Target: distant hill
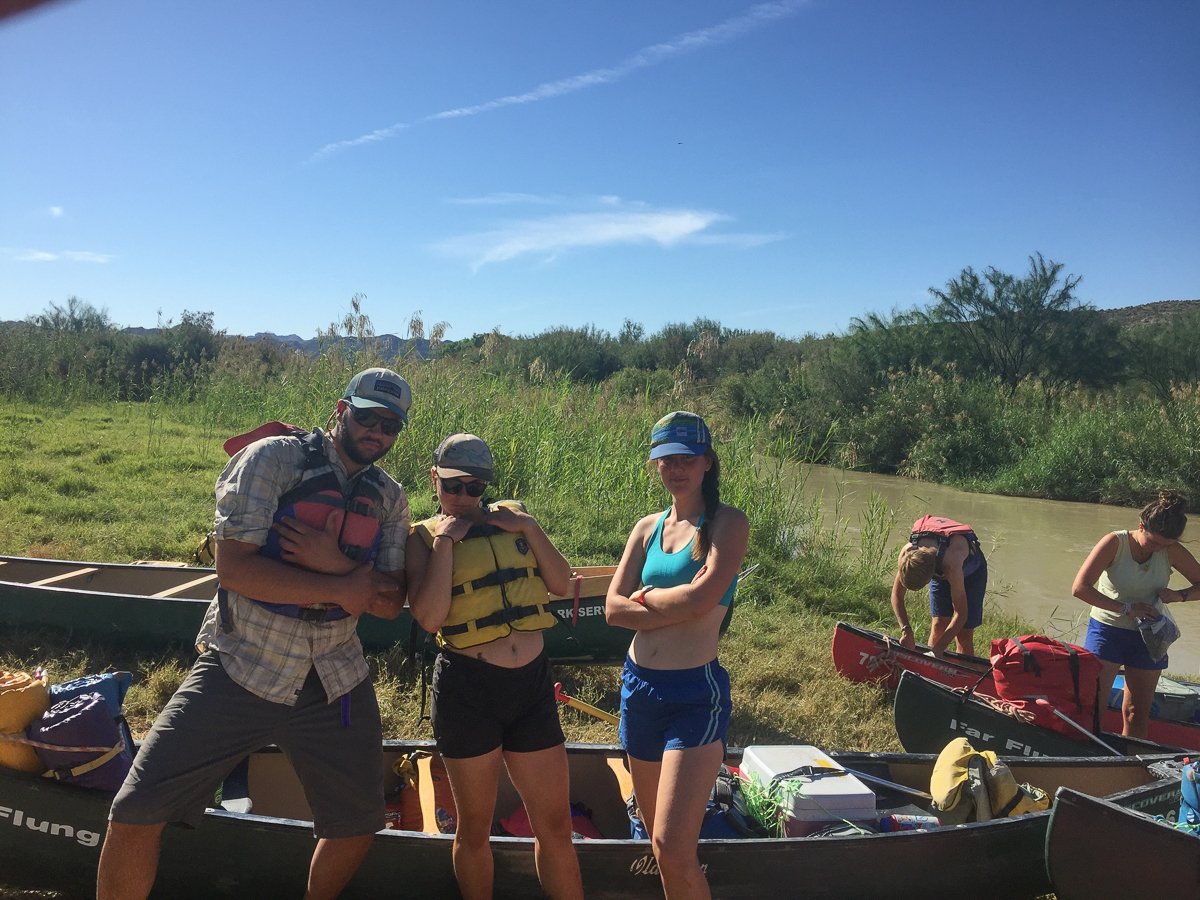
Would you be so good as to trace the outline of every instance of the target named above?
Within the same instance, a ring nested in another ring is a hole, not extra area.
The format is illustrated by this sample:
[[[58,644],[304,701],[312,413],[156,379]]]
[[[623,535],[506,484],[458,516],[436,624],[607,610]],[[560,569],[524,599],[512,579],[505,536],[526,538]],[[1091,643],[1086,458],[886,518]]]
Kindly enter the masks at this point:
[[[429,341],[424,338],[414,340],[404,339],[392,334],[386,334],[375,337],[383,356],[387,358],[394,358],[402,354],[426,359],[429,351]],[[280,335],[268,332],[260,332],[246,337],[251,341],[272,341],[315,357],[321,349],[317,338],[305,339],[296,334]],[[157,332],[157,328],[129,327],[121,330],[125,333],[135,335],[151,335]],[[344,344],[353,350],[358,350],[358,341],[352,338],[344,338],[336,342]]]
[[[1160,325],[1167,324],[1179,315],[1190,312],[1200,311],[1200,300],[1176,300],[1162,301],[1111,309],[1099,310],[1105,318],[1115,322],[1121,329],[1150,325]]]
[[[429,342],[426,338],[412,339],[404,339],[392,334],[377,335],[375,339],[385,359],[401,356],[414,356],[423,359],[428,358]],[[261,332],[247,337],[251,340],[270,340],[315,357],[320,351],[320,345],[316,338],[304,339],[294,334],[282,335],[266,332]],[[358,340],[351,338],[344,338],[338,341],[353,350],[359,349]]]

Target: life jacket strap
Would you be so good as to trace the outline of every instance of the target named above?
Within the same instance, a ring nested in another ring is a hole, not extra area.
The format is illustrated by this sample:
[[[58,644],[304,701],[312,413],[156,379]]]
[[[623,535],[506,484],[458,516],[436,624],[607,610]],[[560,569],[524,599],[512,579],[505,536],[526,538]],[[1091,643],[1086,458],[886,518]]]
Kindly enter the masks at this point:
[[[485,617],[461,624],[443,626],[440,630],[444,636],[453,636],[488,627],[508,624],[520,619],[537,615],[547,611],[546,606],[542,605],[526,606],[505,608]]]
[[[933,538],[937,540],[937,553],[934,576],[941,578],[945,576],[942,567],[943,560],[951,538],[956,535],[946,535],[939,532],[922,531],[910,533],[910,542],[915,548],[921,538]],[[968,559],[982,553],[982,549],[977,536],[973,532],[961,533],[968,543]]]
[[[496,570],[482,577],[463,584],[453,586],[451,592],[452,597],[491,587],[507,584],[521,578],[540,577],[540,569],[532,567],[512,568]]]

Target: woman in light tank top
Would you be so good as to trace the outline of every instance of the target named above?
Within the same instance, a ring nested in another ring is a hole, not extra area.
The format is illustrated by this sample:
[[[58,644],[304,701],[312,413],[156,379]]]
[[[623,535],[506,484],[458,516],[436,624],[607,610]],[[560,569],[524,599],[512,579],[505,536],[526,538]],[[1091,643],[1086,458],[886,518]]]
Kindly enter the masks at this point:
[[[1118,531],[1105,536],[1093,549],[1074,580],[1073,595],[1092,606],[1085,646],[1102,661],[1099,694],[1102,703],[1106,702],[1119,669],[1124,666],[1123,734],[1146,739],[1150,712],[1159,675],[1168,666],[1167,656],[1155,661],[1147,649],[1138,626],[1138,618],[1158,618],[1159,614],[1152,604],[1156,598],[1165,604],[1200,599],[1200,562],[1178,542],[1186,524],[1186,498],[1176,490],[1159,491],[1158,499],[1143,509],[1137,531]],[[1191,584],[1178,592],[1167,588],[1172,569],[1178,570]]]
[[[710,892],[698,859],[697,846],[709,795],[724,758],[731,705],[728,675],[716,659],[720,631],[747,548],[749,525],[744,512],[719,502],[719,465],[705,421],[691,412],[674,412],[659,420],[652,432],[649,468],[659,475],[673,502],[668,510],[642,518],[631,534],[606,599],[606,621],[636,631],[622,675],[620,741],[628,755],[637,806],[651,841],[666,895],[671,898],[710,898]]]

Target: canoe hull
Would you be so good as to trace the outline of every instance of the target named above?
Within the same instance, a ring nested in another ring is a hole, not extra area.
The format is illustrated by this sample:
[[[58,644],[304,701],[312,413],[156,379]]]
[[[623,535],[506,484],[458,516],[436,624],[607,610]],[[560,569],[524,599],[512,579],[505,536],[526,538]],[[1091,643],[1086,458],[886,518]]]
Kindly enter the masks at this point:
[[[147,652],[191,648],[215,589],[215,570],[0,557],[0,629],[49,629],[68,633],[72,640],[94,641],[113,647]],[[560,623],[544,633],[548,656],[555,662],[606,663],[623,662],[633,635],[630,630],[608,625],[603,614],[609,568],[584,569],[577,616],[573,597],[551,601]],[[394,621],[366,615],[359,618],[358,631],[365,650],[386,651],[398,645],[406,648],[414,638],[420,647],[426,636],[405,608]],[[154,597],[156,593],[169,592],[194,582],[201,582],[178,596]],[[64,579],[54,584],[36,585],[28,582],[57,578]],[[68,578],[73,570],[83,574]]]
[[[1048,829],[1046,845],[1047,871],[1059,900],[1126,900],[1133,897],[1151,897],[1157,900],[1195,900],[1200,894],[1200,838],[1112,803],[1063,788],[1057,794]],[[1114,866],[1096,866],[1096,859],[1120,860]]]
[[[892,689],[896,689],[903,671],[911,671],[936,682],[952,687],[974,688],[980,693],[995,695],[994,681],[989,673],[989,660],[947,652],[942,660],[926,655],[929,647],[919,644],[915,650],[908,650],[886,635],[839,621],[836,625],[832,648],[832,656],[837,672],[849,680],[859,682],[882,680]]]
[[[1050,890],[1043,856],[1049,813],[1038,814],[944,830],[830,838],[701,842],[699,854],[715,899],[738,900],[803,897],[824,900],[886,897],[909,900],[946,894],[1003,900],[1036,896]],[[166,828],[154,897],[169,898],[257,897],[269,900],[300,897],[314,841],[308,821],[209,810],[199,829]],[[87,896],[94,888],[95,872],[110,796],[0,769],[0,882],[10,886],[61,890],[69,896]],[[457,898],[449,836],[387,830],[377,834],[364,863],[342,896],[350,899],[389,896],[410,886],[422,898]],[[603,900],[662,897],[662,888],[647,841],[597,840],[577,843],[586,896]],[[1089,784],[1130,784],[1136,769],[1139,784],[1114,794],[1116,801],[1160,811],[1178,804],[1178,783],[1152,782],[1136,761],[1046,760],[1040,774],[1048,781],[1085,777]],[[543,896],[537,883],[531,839],[497,838],[492,841],[498,897],[534,900]],[[901,777],[932,766],[932,757],[862,753],[834,755],[843,764],[862,771]],[[618,752],[615,747],[571,746],[573,794],[590,772],[605,771],[603,761]],[[609,835],[627,826],[617,800],[615,816],[602,820]],[[286,766],[277,751],[267,750],[265,766]],[[385,752],[395,754],[417,745],[389,741]],[[43,821],[60,827],[40,831]],[[596,822],[603,818],[597,801]]]
[[[904,672],[912,672],[938,684],[951,688],[973,689],[975,693],[997,697],[994,679],[988,674],[989,662],[981,658],[948,653],[942,661],[924,655],[925,647],[918,645],[917,651],[908,651],[883,634],[844,623],[837,623],[831,651],[835,665],[841,675],[853,681],[882,680],[891,688],[896,689]],[[1148,739],[1160,744],[1200,750],[1200,722],[1152,718],[1149,723]],[[1106,732],[1118,733],[1124,728],[1121,710],[1108,707],[1103,714],[1102,727]],[[1014,747],[1007,752],[1020,752]]]
[[[952,739],[966,737],[977,750],[991,750],[1002,756],[1096,756],[1109,755],[1107,751],[1096,743],[1083,738],[1077,741],[1055,731],[1020,721],[996,710],[979,699],[951,689],[907,671],[902,675],[894,700],[893,715],[898,737],[906,752],[937,753]],[[1172,753],[1182,748],[1128,738],[1105,732],[1100,738],[1122,753],[1137,754]]]

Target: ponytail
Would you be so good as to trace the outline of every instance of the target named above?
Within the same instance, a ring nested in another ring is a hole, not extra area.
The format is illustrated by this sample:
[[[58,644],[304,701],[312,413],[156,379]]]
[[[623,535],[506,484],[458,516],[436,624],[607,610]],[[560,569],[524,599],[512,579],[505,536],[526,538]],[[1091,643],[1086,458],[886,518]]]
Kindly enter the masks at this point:
[[[705,450],[705,455],[713,463],[705,474],[701,488],[704,504],[704,518],[699,531],[698,539],[693,543],[692,560],[702,560],[706,558],[711,548],[712,536],[712,525],[718,513],[721,504],[719,493],[720,464],[714,450],[710,447]]]

